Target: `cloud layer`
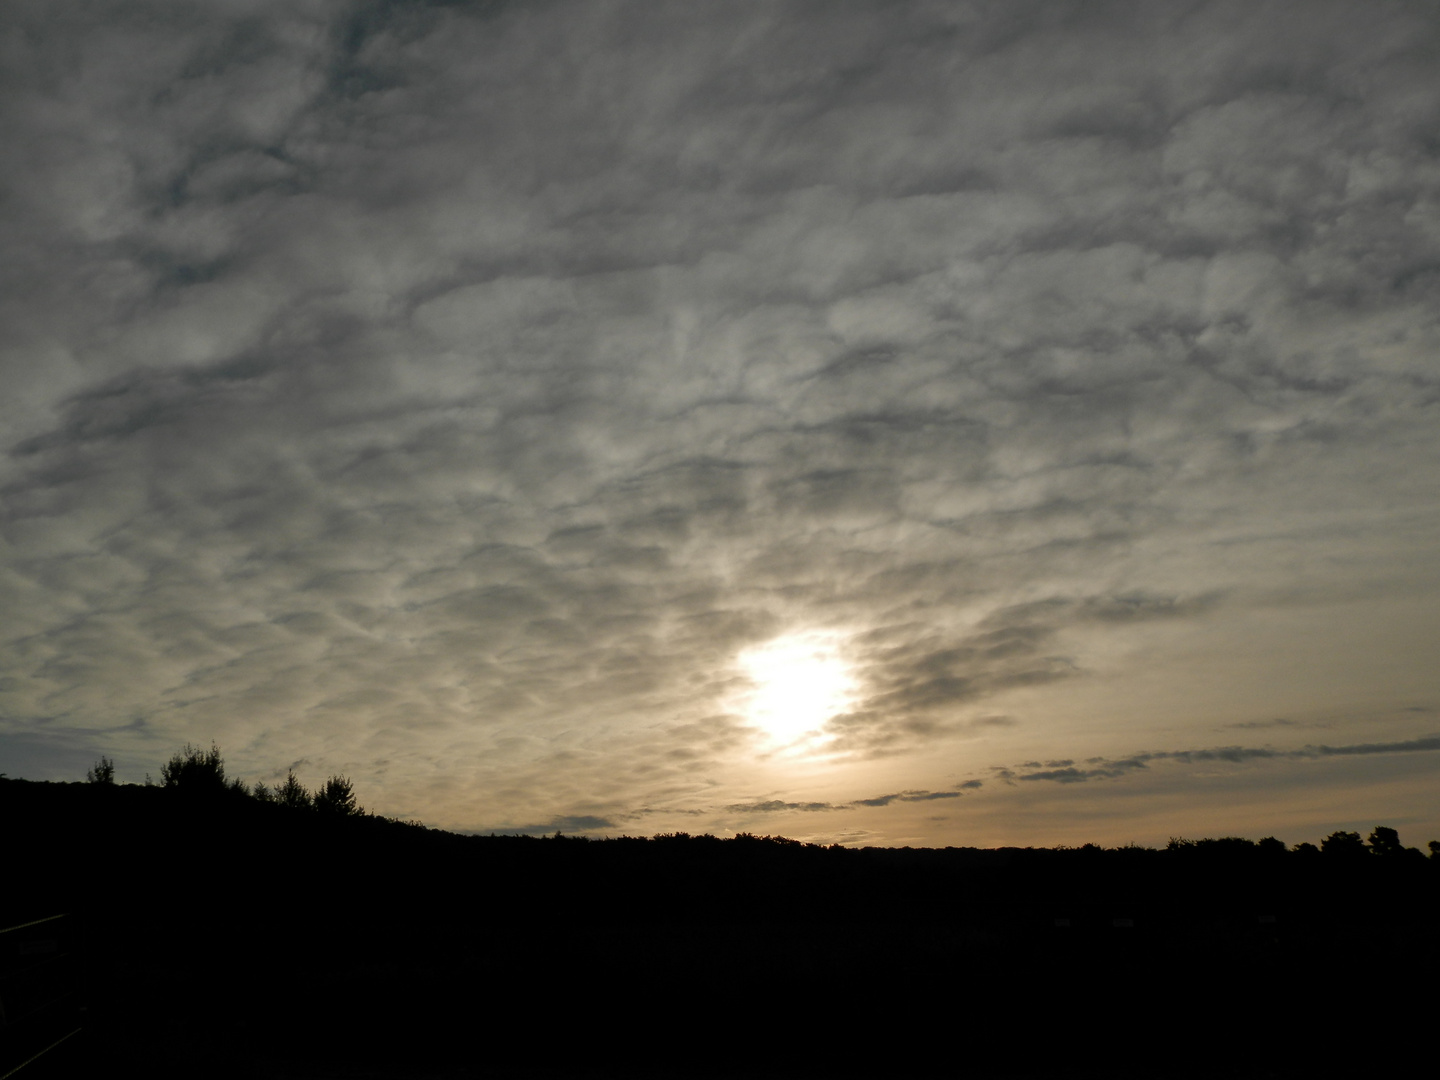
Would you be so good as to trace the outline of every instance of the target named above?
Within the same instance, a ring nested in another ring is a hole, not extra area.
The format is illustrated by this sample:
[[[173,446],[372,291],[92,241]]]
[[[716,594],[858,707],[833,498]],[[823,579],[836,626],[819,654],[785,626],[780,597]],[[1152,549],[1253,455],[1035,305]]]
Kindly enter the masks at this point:
[[[1409,642],[1437,628],[1417,601],[1436,597],[1440,201],[1434,20],[1418,5],[1284,4],[499,4],[237,3],[166,7],[13,2],[3,25],[6,185],[0,488],[0,748],[58,774],[86,753],[112,751],[135,776],[186,739],[219,740],[240,772],[347,771],[382,809],[461,828],[686,814],[686,807],[849,806],[859,814],[944,792],[1022,754],[1084,779],[1129,769],[1123,749],[1196,728],[1193,715],[1088,720],[1067,714],[1067,694],[1102,677],[1123,678],[1152,646],[1182,687],[1190,663],[1275,611],[1317,632],[1268,643],[1286,716],[1323,709],[1302,674],[1350,651],[1345,625],[1372,618]],[[777,752],[743,715],[739,652],[784,633],[816,629],[839,635],[861,692],[801,761]],[[1352,745],[1427,737],[1438,690],[1419,650],[1395,673],[1361,661],[1337,724]],[[1238,701],[1207,725],[1264,721],[1271,706]]]

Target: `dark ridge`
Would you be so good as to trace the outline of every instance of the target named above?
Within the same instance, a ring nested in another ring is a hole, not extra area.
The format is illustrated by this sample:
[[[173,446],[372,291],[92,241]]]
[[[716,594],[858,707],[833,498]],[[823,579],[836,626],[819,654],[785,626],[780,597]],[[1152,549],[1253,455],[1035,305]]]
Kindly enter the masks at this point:
[[[18,1075],[88,1075],[131,1066],[137,1076],[279,1077],[972,1075],[1069,1076],[1279,1076],[1374,1053],[1374,1043],[1336,1033],[1374,1024],[1419,1034],[1428,976],[1440,957],[1440,861],[1400,847],[1391,830],[1327,841],[1325,852],[1225,837],[1147,849],[843,849],[768,837],[667,836],[613,839],[464,836],[362,814],[327,814],[216,790],[0,780],[0,819],[6,826],[1,930],[62,913],[67,917],[0,934],[0,989],[10,1021],[0,1073],[75,1026],[81,1031]],[[44,991],[64,1000],[39,1022],[19,1020]]]

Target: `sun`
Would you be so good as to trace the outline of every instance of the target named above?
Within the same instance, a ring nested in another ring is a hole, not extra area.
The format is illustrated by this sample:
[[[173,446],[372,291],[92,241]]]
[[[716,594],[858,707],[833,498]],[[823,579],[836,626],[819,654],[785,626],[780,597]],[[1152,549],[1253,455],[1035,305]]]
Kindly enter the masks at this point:
[[[834,637],[816,632],[790,634],[740,653],[739,664],[753,685],[741,708],[751,723],[765,731],[775,742],[790,743],[818,730],[831,717],[848,709],[856,694],[856,683]]]

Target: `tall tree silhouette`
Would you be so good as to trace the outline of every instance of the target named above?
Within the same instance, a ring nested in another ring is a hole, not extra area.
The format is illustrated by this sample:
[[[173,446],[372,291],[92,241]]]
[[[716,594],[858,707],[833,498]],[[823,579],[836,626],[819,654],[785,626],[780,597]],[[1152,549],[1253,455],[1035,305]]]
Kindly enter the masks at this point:
[[[363,809],[358,805],[351,781],[343,775],[337,775],[329,778],[315,793],[313,800],[314,808],[319,812],[340,816],[357,816],[363,814]]]
[[[274,801],[282,805],[294,808],[310,808],[312,804],[311,796],[305,787],[294,775],[293,770],[288,770],[286,779],[282,784],[278,784],[273,790]]]

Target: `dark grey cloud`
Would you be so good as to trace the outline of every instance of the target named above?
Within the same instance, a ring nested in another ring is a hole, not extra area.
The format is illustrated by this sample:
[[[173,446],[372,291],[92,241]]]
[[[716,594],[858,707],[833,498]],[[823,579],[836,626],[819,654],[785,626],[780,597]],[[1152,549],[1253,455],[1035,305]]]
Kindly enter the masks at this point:
[[[1368,743],[1345,746],[1330,746],[1322,744],[1305,750],[1321,757],[1422,752],[1440,750],[1440,735],[1395,742]]]
[[[959,798],[964,793],[960,790],[946,791],[909,790],[880,796],[839,803],[823,802],[793,802],[777,799],[727,805],[724,809],[728,812],[746,814],[788,812],[794,811],[811,812],[850,810],[863,807],[874,808],[886,807],[894,803],[918,803]],[[970,781],[958,786],[967,790],[981,786],[978,781]]]
[[[1097,757],[1089,759],[1079,768],[1071,761],[1046,762],[1042,769],[1039,762],[1030,762],[1010,768],[995,769],[997,776],[1008,781],[1049,781],[1061,783],[1075,783],[1098,779],[1116,779],[1147,768],[1151,762],[1175,762],[1186,765],[1215,762],[1238,764],[1250,761],[1281,759],[1308,759],[1365,755],[1420,753],[1440,750],[1440,736],[1429,736],[1409,740],[1336,746],[1319,744],[1290,749],[1232,746],[1191,750],[1145,752],[1121,759]],[[1018,768],[1035,771],[1017,772]]]
[[[1037,780],[1045,780],[1063,783],[1075,783],[1095,779],[1109,779],[1124,776],[1129,770],[1146,768],[1145,763],[1137,758],[1098,764],[1090,768],[1079,768],[1069,765],[1019,774],[1013,778],[1024,781]]]
[[[837,809],[836,805],[826,802],[791,802],[775,799],[748,804],[734,804],[724,807],[728,812],[747,814],[785,812],[795,811],[804,812],[828,811]]]
[[[935,792],[919,791],[894,793],[870,799],[855,800],[854,805],[875,807],[886,806],[893,802],[921,802],[957,798],[961,795],[961,791]]]
[[[0,282],[0,736],[54,746],[54,771],[93,749],[140,773],[172,742],[220,740],[236,767],[261,776],[286,760],[349,773],[395,811],[459,826],[753,805],[751,765],[780,760],[742,713],[738,653],[793,629],[840,636],[857,692],[825,729],[824,752],[838,769],[913,757],[923,770],[850,790],[927,791],[981,760],[1034,755],[1074,687],[1172,669],[1283,608],[1341,627],[1367,604],[1433,596],[1440,207],[1433,21],[1415,7],[1210,3],[1171,8],[1073,3],[828,5],[281,3],[103,6],[13,0],[0,15],[5,261]],[[1029,773],[1126,771],[1078,738]],[[1311,722],[1302,690],[1264,711]],[[1429,702],[1437,687],[1412,673],[1405,701]],[[1319,638],[1293,647],[1326,657],[1350,647]]]
[[[1093,623],[1129,623],[1198,617],[1216,608],[1219,596],[1185,597],[1138,593],[1123,595],[1057,596],[1004,607],[982,619],[977,632],[947,643],[912,626],[878,628],[856,643],[857,665],[865,678],[867,692],[856,709],[831,720],[837,749],[879,756],[936,736],[975,735],[1017,724],[1013,717],[1001,715],[967,715],[958,709],[1013,688],[1037,686],[1082,675],[1084,671],[1071,656],[1047,654],[1064,632]],[[904,644],[891,644],[898,636]]]

